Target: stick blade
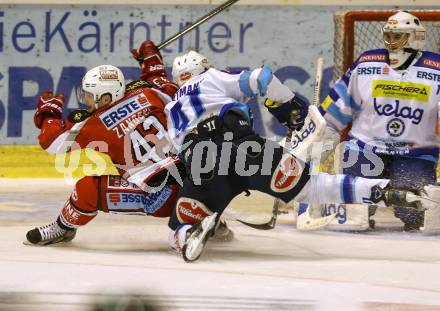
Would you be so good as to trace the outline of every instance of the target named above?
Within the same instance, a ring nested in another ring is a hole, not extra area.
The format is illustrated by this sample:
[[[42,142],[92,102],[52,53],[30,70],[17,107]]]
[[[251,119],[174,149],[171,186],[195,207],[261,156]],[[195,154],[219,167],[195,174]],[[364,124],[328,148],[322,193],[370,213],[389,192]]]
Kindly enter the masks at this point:
[[[235,219],[239,222],[249,227],[260,230],[270,230],[274,229],[275,225],[274,221],[272,219],[268,222],[267,223],[257,224],[249,223],[239,219]]]

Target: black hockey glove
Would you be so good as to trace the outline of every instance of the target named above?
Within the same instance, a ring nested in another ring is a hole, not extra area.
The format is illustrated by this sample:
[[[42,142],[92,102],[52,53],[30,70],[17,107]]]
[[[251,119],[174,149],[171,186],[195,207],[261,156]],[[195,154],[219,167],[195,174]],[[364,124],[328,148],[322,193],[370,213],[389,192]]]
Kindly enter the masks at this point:
[[[291,130],[296,131],[300,130],[304,124],[304,121],[307,115],[308,111],[308,103],[303,100],[297,96],[293,96],[295,97],[284,103],[275,102],[268,98],[266,99],[264,104],[268,110],[279,122],[287,127]]]

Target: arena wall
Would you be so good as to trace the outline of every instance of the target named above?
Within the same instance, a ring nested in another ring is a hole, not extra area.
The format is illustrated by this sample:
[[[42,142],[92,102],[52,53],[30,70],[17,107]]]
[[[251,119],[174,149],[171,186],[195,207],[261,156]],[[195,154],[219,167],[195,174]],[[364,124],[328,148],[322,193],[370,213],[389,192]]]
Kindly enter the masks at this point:
[[[45,177],[66,175],[54,169],[55,157],[46,155],[37,145],[38,130],[34,127],[32,118],[39,92],[49,89],[66,94],[65,114],[78,108],[74,88],[88,68],[105,63],[110,63],[121,67],[129,80],[136,79],[139,71],[136,62],[131,58],[129,50],[136,47],[146,38],[161,42],[178,31],[188,22],[193,21],[224,1],[201,0],[173,1],[169,0],[147,1],[80,1],[43,1],[23,0],[9,1],[0,0],[0,177]],[[331,85],[333,48],[333,11],[364,8],[375,9],[405,8],[414,9],[439,9],[438,1],[343,1],[241,0],[238,4],[212,19],[162,51],[166,64],[170,65],[174,57],[190,49],[197,49],[208,57],[216,67],[238,70],[266,65],[272,67],[276,75],[290,87],[311,100],[315,61],[319,57],[324,57],[325,63],[322,96],[326,94]],[[284,136],[286,130],[275,122],[262,107],[262,99],[250,101],[254,113],[256,130],[265,137]],[[95,163],[93,159],[81,152],[80,164]],[[115,171],[110,164],[109,171]]]

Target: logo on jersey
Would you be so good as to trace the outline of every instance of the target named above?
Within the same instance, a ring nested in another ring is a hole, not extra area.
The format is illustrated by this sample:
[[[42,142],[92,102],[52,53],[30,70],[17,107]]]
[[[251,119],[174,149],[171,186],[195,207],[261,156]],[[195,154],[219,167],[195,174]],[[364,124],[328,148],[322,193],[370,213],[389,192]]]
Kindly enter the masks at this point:
[[[417,78],[424,79],[432,81],[440,82],[440,74],[438,74],[430,72],[421,71],[417,71]]]
[[[428,102],[431,90],[431,86],[422,84],[418,84],[409,82],[402,82],[382,80],[374,80],[372,90],[373,88],[372,97],[384,97],[406,99],[411,100],[415,100],[421,102]]]
[[[389,72],[389,71],[388,67],[358,67],[357,70],[358,75],[373,75],[388,74]]]
[[[405,129],[405,125],[403,121],[401,119],[397,118],[394,118],[390,120],[387,125],[387,131],[390,136],[394,137],[398,137],[402,135],[404,133]]]
[[[169,188],[165,187],[160,191],[153,193],[135,193],[125,192],[111,193],[107,193],[107,204],[109,211],[122,211],[126,210],[133,211],[142,211],[149,214],[153,214],[162,207],[171,195],[173,191]]]
[[[424,59],[422,63],[426,66],[429,67],[437,69],[440,69],[440,62],[438,61],[433,60],[429,59]]]
[[[288,191],[292,189],[299,181],[303,171],[303,167],[301,163],[293,156],[289,154],[285,154],[273,174],[270,186],[272,191],[279,193],[283,193]]]
[[[116,105],[110,109],[105,111],[100,115],[100,119],[107,129],[111,129],[126,119],[132,117],[136,113],[142,110],[149,103],[145,95],[141,94],[135,98],[131,98]]]
[[[366,62],[381,61],[385,61],[387,60],[387,56],[384,54],[373,54],[369,55],[364,55],[359,58],[359,62]]]
[[[151,88],[151,86],[148,82],[141,80],[137,81],[130,82],[130,83],[126,85],[126,92],[129,92],[134,90],[138,88],[148,87]]]
[[[395,100],[395,105],[388,103],[384,105],[376,103],[378,99],[374,98],[374,108],[378,115],[383,116],[393,116],[397,118],[409,119],[414,124],[418,124],[422,121],[424,111],[418,108],[414,109],[411,107],[403,106],[401,108],[399,100]]]

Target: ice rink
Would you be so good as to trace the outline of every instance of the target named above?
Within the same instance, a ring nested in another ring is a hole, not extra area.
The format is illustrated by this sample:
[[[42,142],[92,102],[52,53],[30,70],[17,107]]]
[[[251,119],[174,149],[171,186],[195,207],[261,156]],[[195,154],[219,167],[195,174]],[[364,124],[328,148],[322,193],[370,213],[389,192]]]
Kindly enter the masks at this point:
[[[54,220],[73,187],[62,180],[16,180],[1,179],[0,187],[0,310],[98,310],[90,307],[110,300],[122,307],[130,295],[136,295],[135,302],[147,300],[158,306],[160,310],[401,310],[440,310],[440,237],[396,232],[362,233],[298,232],[289,221],[283,221],[272,231],[260,231],[246,227],[235,221],[228,222],[235,233],[235,240],[227,243],[210,243],[199,261],[189,265],[168,249],[166,220],[156,219],[150,217],[101,214],[87,226],[80,229],[73,242],[60,246],[45,247],[27,246],[23,244],[26,232],[35,226],[46,224]],[[250,197],[236,199],[230,208],[246,211],[252,209],[270,210],[272,199],[254,192]]]

